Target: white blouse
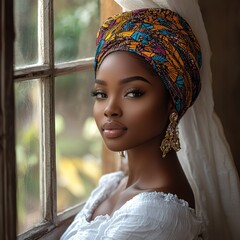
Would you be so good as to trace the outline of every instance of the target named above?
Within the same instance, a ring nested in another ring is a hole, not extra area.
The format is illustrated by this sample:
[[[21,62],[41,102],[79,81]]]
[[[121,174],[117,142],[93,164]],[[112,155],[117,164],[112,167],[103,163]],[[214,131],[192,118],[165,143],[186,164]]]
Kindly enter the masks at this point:
[[[144,192],[137,195],[125,203],[120,209],[116,210],[112,216],[106,215],[97,216],[94,220],[90,221],[92,215],[94,211],[117,187],[124,176],[123,172],[116,172],[102,176],[99,182],[99,186],[94,190],[83,208],[78,214],[61,238],[61,240],[71,239],[90,240],[139,240],[143,239],[154,240],[190,240],[203,239],[202,235],[205,228],[202,219],[195,213],[194,209],[189,207],[187,202],[178,198],[176,195],[159,192]]]

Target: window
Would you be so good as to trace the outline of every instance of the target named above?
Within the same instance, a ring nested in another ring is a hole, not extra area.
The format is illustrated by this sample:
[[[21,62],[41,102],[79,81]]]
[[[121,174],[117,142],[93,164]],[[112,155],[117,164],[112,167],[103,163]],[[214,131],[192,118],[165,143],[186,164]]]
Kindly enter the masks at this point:
[[[59,0],[14,0],[14,11],[16,32],[15,49],[15,73],[14,77],[16,124],[17,198],[18,227],[17,232],[19,239],[37,239],[43,236],[57,238],[65,229],[66,225],[79,210],[91,191],[96,185],[101,174],[101,164],[100,160],[101,144],[99,135],[92,117],[92,106],[93,102],[90,95],[94,77],[93,67],[93,56],[95,49],[95,38],[99,23],[99,5],[97,0],[83,0],[79,1]]]

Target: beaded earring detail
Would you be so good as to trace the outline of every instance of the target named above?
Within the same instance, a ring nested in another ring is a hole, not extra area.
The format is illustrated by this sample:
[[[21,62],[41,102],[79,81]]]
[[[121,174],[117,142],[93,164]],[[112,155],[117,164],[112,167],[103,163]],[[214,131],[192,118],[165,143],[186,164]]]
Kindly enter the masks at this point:
[[[162,157],[164,158],[168,152],[172,149],[174,149],[176,152],[180,150],[181,149],[180,144],[179,138],[178,136],[179,134],[177,126],[178,122],[178,115],[176,112],[172,112],[174,113],[171,113],[169,118],[170,122],[166,131],[166,133],[165,137],[162,142],[160,148],[163,154]]]

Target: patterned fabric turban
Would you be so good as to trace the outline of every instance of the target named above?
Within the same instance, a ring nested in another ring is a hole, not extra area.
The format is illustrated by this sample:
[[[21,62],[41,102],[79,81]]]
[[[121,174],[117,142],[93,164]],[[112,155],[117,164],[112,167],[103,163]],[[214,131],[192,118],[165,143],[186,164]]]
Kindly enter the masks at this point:
[[[157,72],[171,96],[180,118],[195,100],[199,93],[201,87],[199,69],[201,66],[201,52],[199,44],[190,27],[186,21],[182,17],[168,9],[162,9],[155,8],[151,9],[143,9],[126,12],[116,15],[107,19],[100,29],[97,35],[97,46],[94,66],[96,72],[105,57],[109,54],[116,51],[126,51],[135,53],[143,57],[153,68]]]

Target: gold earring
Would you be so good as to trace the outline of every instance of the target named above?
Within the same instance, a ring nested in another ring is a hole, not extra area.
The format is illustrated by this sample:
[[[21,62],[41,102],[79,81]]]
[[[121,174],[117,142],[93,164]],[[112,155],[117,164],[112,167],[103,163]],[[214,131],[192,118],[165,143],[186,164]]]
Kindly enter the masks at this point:
[[[166,131],[166,133],[165,137],[162,142],[160,148],[163,153],[162,157],[164,158],[168,152],[172,149],[174,149],[176,152],[180,150],[181,149],[178,134],[179,134],[177,126],[178,122],[178,115],[176,112],[172,112],[174,113],[171,113],[169,118],[170,122]]]

